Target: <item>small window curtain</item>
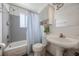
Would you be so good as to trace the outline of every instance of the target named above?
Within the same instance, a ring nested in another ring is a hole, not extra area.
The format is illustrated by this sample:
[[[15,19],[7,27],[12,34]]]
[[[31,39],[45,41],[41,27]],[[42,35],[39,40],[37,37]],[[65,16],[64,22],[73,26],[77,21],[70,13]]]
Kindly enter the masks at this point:
[[[29,13],[27,23],[27,33],[26,31],[27,37],[26,35],[27,39],[28,49],[28,55],[32,50],[32,45],[38,43],[42,42],[41,41],[41,30],[39,18],[39,15],[34,13]]]

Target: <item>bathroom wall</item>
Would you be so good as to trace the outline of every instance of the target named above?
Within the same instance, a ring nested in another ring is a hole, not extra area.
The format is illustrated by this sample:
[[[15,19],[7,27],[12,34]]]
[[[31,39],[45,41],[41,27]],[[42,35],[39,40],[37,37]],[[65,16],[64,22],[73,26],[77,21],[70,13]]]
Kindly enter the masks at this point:
[[[71,35],[72,37],[72,35],[75,36],[79,36],[79,4],[77,3],[65,3],[63,7],[58,10],[55,11],[55,18],[54,19],[56,20],[55,27],[53,31],[54,32],[58,34],[58,33],[62,32],[67,36]],[[48,12],[48,7],[45,7],[40,14],[40,21],[42,21],[48,19],[48,14],[47,10]]]
[[[9,30],[8,31],[9,27],[7,25],[8,19],[9,21],[8,13],[9,9],[9,5],[7,4],[0,3],[0,42],[2,42],[6,44],[7,46],[7,40],[8,42],[7,35],[10,33],[8,32]],[[7,9],[8,9],[8,10],[7,11]]]
[[[15,18],[18,18],[19,19],[19,16],[17,17],[16,16],[12,16],[13,18],[9,19],[10,18],[9,12],[10,14],[12,14],[12,15],[19,15],[20,11],[19,9],[16,9],[17,11],[19,11],[19,12],[16,12],[16,11],[15,12],[13,12],[11,10],[9,11],[9,9],[11,5],[7,4],[8,3],[0,4],[0,42],[2,42],[5,43],[7,45],[12,42],[11,41],[19,41],[19,40],[22,40],[25,39],[26,36],[25,35],[26,32],[25,32],[25,29],[22,29],[22,28],[18,27],[18,31],[14,31],[14,32],[13,31],[11,32],[10,30],[10,25],[11,23],[10,23],[10,20],[12,20],[12,24],[16,24],[16,25],[20,23],[17,23],[17,22],[19,22],[19,20],[17,21],[17,19],[15,20]],[[13,34],[16,35],[11,38],[11,34],[13,32]],[[21,12],[26,13],[22,8]],[[14,27],[12,30],[14,30],[16,28]],[[9,24],[7,25],[7,24]],[[15,9],[15,8],[14,9]],[[11,12],[12,12],[12,13]],[[14,19],[13,18],[14,18]],[[12,20],[13,19],[13,20]],[[17,24],[16,24],[17,23]],[[14,25],[13,25],[14,26]],[[19,25],[18,26],[19,26]]]
[[[20,16],[12,15],[10,13],[10,28],[11,40],[12,42],[16,41],[14,42],[22,40],[26,40],[26,28],[21,28],[20,25]]]
[[[20,25],[20,13],[27,14],[27,11],[21,8],[17,7],[13,5],[10,5],[10,16],[9,14],[10,18],[10,32],[11,36],[10,34],[11,40],[13,42],[22,40],[26,40],[26,28],[21,28]]]
[[[48,18],[48,6],[46,7],[41,11],[39,15],[40,21],[47,20]]]
[[[74,35],[72,36],[77,36],[78,38],[79,34],[79,4],[77,3],[71,3],[69,4],[67,3],[65,4],[64,5],[61,9],[60,7],[60,10],[56,11],[55,15],[56,25],[55,31],[56,33],[63,32],[65,35],[66,33],[66,36],[72,35],[70,36]]]
[[[2,42],[2,4],[0,2],[0,42]]]
[[[9,24],[8,26],[9,20],[9,9],[8,4],[3,4],[2,7],[2,12],[3,10],[2,15],[2,42],[6,44],[7,46],[7,42],[10,40],[9,35]]]

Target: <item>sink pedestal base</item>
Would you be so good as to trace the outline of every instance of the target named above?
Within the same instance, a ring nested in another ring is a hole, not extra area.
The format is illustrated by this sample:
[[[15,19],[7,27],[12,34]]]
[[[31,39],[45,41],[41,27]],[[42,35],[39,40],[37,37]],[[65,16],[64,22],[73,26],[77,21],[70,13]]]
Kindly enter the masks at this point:
[[[58,47],[57,45],[56,50],[56,56],[63,56],[63,50],[65,50],[61,47]]]

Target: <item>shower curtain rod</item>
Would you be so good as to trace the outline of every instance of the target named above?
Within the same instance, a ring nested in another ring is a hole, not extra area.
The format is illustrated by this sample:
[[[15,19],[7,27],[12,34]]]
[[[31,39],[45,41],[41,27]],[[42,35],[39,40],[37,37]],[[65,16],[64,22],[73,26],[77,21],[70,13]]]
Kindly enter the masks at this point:
[[[24,8],[20,6],[15,5],[11,3],[7,3],[10,5],[18,7],[28,11],[33,13],[40,14],[36,12],[28,9],[26,8]]]

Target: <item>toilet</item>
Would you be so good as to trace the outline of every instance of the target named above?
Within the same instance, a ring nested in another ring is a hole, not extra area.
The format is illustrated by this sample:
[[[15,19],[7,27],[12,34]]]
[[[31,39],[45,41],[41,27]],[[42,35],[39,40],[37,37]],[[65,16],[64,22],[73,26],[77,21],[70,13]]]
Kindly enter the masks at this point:
[[[32,48],[34,53],[34,56],[45,56],[46,49],[47,41],[45,37],[42,38],[42,43],[38,43],[34,44]]]
[[[37,43],[33,45],[33,48],[34,56],[42,56],[43,53],[42,53],[44,49],[44,47],[42,43]]]
[[[45,27],[41,26],[42,36],[42,41],[43,42],[34,44],[32,48],[34,53],[34,56],[44,56],[45,55],[47,42],[46,38],[46,34],[44,32],[44,28]]]

